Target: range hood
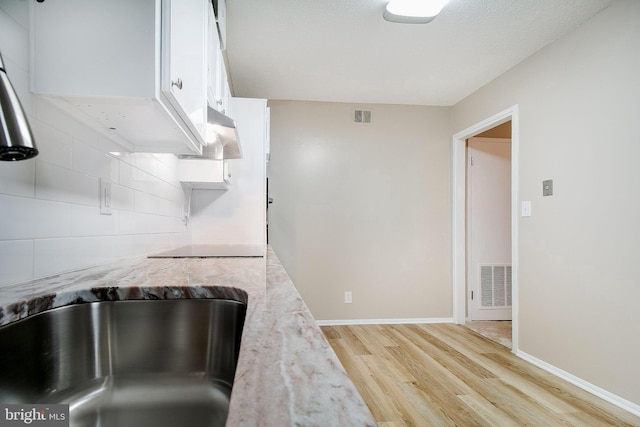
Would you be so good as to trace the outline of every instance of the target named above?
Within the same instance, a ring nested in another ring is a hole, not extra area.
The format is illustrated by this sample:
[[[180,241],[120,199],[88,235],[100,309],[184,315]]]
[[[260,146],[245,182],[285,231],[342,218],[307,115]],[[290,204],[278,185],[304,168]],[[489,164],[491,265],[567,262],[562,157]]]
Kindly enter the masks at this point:
[[[242,152],[237,129],[235,121],[222,113],[208,106],[207,111],[207,123],[205,133],[205,140],[208,144],[203,147],[203,151],[202,155],[179,155],[178,157],[184,159],[211,159],[215,160],[236,159],[242,158]]]

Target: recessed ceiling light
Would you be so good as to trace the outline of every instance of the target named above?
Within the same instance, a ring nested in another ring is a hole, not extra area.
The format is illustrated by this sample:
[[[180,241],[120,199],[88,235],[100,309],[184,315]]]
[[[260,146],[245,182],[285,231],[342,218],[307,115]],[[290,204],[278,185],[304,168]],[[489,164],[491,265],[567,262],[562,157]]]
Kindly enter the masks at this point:
[[[386,7],[383,15],[384,19],[391,22],[406,23],[427,23],[432,21],[442,10],[449,0],[390,0]]]

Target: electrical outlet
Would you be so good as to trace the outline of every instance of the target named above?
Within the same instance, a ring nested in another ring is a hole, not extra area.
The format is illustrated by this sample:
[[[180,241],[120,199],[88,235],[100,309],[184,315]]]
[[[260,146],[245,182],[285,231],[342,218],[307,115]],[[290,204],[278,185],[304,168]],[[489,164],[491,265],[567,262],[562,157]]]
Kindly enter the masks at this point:
[[[107,181],[100,179],[100,214],[105,215],[112,215],[112,200],[111,183]]]
[[[347,305],[348,304],[352,303],[352,292],[348,291],[344,293],[344,301]]]

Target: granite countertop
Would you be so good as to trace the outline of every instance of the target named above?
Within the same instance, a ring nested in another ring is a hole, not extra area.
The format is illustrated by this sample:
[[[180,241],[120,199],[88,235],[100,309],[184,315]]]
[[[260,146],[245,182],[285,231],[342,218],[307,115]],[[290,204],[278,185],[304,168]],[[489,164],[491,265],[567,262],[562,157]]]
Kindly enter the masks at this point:
[[[264,246],[248,245],[190,245],[150,255],[149,258],[196,258],[219,257],[263,257],[265,253]]]
[[[373,417],[335,355],[275,254],[268,248],[266,258],[218,258],[134,259],[2,288],[0,295],[0,326],[52,308],[83,302],[132,299],[225,298],[247,302],[247,312],[227,423],[231,426],[376,426]]]

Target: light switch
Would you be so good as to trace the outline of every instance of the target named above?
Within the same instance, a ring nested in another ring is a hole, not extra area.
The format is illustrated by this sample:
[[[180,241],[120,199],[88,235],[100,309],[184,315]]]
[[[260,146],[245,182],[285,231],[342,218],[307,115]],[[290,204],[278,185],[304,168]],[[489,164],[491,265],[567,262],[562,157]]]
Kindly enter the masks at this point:
[[[352,292],[348,291],[344,293],[344,302],[348,304],[352,303]]]
[[[524,217],[531,217],[532,212],[532,208],[531,201],[522,201],[521,210],[521,216]]]
[[[553,180],[547,180],[543,181],[543,196],[549,196],[553,195]]]

